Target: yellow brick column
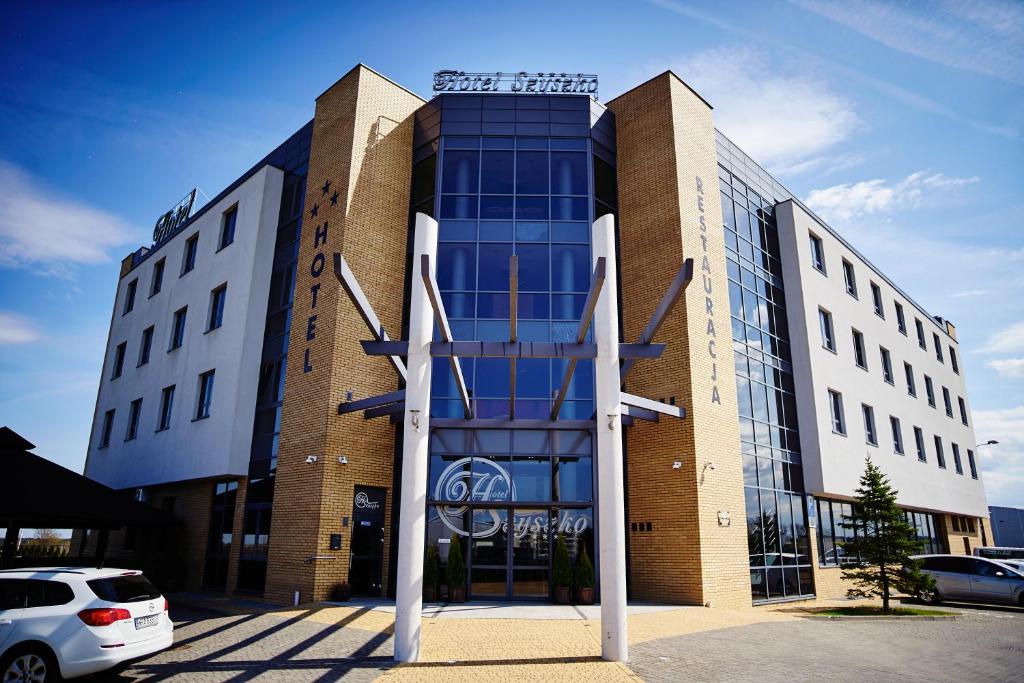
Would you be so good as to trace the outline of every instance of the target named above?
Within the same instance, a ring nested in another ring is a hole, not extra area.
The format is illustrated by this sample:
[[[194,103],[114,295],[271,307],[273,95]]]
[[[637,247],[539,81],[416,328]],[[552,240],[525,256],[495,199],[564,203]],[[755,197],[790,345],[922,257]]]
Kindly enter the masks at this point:
[[[750,606],[750,593],[744,500],[724,246],[711,106],[669,71],[609,102],[616,117],[623,325],[627,340],[635,340],[685,257],[695,259],[695,275],[683,302],[665,323],[656,341],[669,343],[663,359],[638,363],[627,381],[628,392],[683,404],[687,419],[638,424],[627,433],[627,463],[630,529],[635,521],[643,531],[630,531],[631,585],[633,598],[728,606]],[[675,461],[682,461],[681,469],[672,469]]]
[[[333,275],[332,253],[342,252],[386,328],[397,338],[401,331],[412,150],[412,114],[424,101],[363,65],[358,65],[317,99],[296,280],[265,597],[276,602],[289,602],[297,589],[302,601],[325,599],[334,583],[347,581],[352,526],[342,527],[342,518],[351,516],[355,485],[377,486],[387,490],[382,582],[387,585],[395,431],[386,418],[366,422],[361,414],[337,415],[336,409],[350,390],[356,399],[396,390],[399,379],[385,359],[365,357],[358,342],[370,335]],[[330,550],[330,535],[342,533],[342,549]],[[308,456],[317,456],[316,463],[306,463]],[[337,462],[345,454],[348,465]]]

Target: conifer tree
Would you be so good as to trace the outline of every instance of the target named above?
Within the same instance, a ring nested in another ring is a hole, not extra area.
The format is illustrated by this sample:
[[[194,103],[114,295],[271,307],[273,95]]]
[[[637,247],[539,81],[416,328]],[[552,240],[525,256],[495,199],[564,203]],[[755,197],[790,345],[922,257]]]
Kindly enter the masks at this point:
[[[858,562],[842,569],[842,578],[853,582],[855,586],[847,591],[848,597],[882,597],[884,612],[890,612],[890,597],[893,590],[917,596],[934,590],[934,579],[920,571],[920,564],[910,559],[911,555],[921,552],[925,543],[916,539],[916,530],[906,519],[903,511],[896,504],[898,492],[889,482],[887,477],[868,457],[857,494],[854,519],[841,522],[843,528],[856,530],[856,538],[843,544],[846,557],[859,558]]]

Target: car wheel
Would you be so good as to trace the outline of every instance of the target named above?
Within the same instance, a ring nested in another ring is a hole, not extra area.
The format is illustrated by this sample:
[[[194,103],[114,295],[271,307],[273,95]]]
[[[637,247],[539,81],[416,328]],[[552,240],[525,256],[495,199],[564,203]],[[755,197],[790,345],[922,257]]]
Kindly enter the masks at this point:
[[[51,652],[43,647],[29,647],[27,648],[16,648],[4,656],[0,664],[0,680],[4,683],[51,683],[62,680],[56,661]]]

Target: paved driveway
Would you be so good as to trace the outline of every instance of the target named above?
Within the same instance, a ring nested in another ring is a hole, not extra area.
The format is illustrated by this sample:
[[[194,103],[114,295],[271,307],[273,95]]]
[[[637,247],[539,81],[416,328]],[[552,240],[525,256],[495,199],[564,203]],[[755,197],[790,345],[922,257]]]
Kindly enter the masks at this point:
[[[631,615],[631,660],[629,667],[600,661],[599,622],[591,620],[425,618],[422,665],[394,668],[391,660],[393,613],[367,607],[300,609],[228,616],[193,608],[171,608],[177,625],[175,647],[132,666],[124,674],[91,676],[90,682],[164,681],[371,681],[379,678],[401,680],[473,681],[566,680],[730,681],[926,681],[1024,681],[1024,610],[954,606],[964,614],[956,621],[810,620],[763,610],[737,611],[689,608]]]
[[[763,623],[639,643],[632,646],[630,667],[645,681],[826,681],[830,683],[876,681],[1024,681],[1024,610],[949,605],[964,615],[956,621],[920,620],[800,620],[777,623]]]

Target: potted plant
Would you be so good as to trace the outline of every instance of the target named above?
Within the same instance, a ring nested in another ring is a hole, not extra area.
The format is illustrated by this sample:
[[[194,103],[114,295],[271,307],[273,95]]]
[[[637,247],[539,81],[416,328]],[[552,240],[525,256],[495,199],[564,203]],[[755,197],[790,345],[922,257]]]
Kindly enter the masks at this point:
[[[466,596],[466,578],[465,567],[462,555],[460,543],[457,536],[453,535],[451,539],[448,557],[448,565],[447,569],[449,594],[449,601],[453,603],[460,603],[465,602]]]
[[[346,582],[342,582],[334,585],[331,590],[331,601],[338,602],[345,602],[349,600],[351,596],[351,590],[349,584]]]
[[[586,605],[593,604],[594,600],[594,587],[595,579],[593,566],[585,547],[581,551],[576,563],[574,581],[576,588],[576,603]]]
[[[554,600],[556,604],[569,604],[571,600],[572,570],[567,546],[563,536],[559,535],[556,542],[553,565]]]
[[[439,557],[439,552],[436,544],[432,544],[427,547],[424,566],[424,600],[427,602],[434,602],[438,600],[440,578]]]

